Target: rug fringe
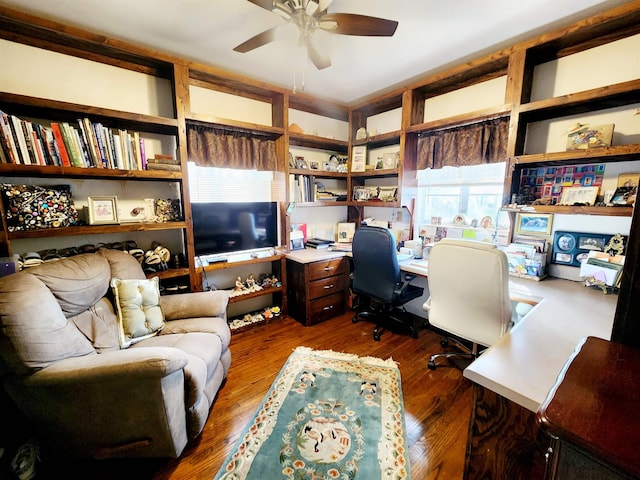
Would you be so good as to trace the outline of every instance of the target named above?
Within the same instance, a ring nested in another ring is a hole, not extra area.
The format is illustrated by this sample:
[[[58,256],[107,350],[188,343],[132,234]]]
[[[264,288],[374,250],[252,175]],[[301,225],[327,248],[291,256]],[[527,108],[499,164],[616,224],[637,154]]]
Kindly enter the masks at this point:
[[[385,360],[378,357],[368,356],[360,356],[353,354],[341,352],[337,352],[332,350],[315,350],[309,347],[303,346],[299,346],[294,349],[294,353],[311,354],[319,356],[328,357],[337,359],[354,361],[356,360],[365,362],[377,366],[398,367],[398,363],[390,357]]]

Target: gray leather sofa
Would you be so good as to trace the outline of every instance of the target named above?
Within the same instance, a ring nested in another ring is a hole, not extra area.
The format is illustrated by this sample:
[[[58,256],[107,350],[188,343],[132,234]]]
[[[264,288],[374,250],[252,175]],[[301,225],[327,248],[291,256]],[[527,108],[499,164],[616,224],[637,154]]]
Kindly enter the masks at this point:
[[[199,435],[230,366],[230,331],[226,321],[227,293],[222,291],[189,293],[158,297],[163,324],[159,332],[151,332],[129,346],[122,346],[121,318],[111,287],[112,279],[146,280],[138,261],[124,251],[104,250],[46,263],[0,279],[0,373],[4,388],[33,425],[39,440],[56,454],[77,457],[178,457],[189,440]],[[140,309],[143,313],[147,306],[143,303]]]

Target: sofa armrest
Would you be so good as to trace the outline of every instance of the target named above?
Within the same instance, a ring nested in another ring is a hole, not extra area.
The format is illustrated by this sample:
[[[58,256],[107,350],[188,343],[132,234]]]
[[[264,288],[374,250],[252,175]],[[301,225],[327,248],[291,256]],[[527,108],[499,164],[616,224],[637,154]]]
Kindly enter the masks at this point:
[[[132,380],[136,378],[160,378],[165,377],[185,367],[188,361],[185,353],[178,349],[167,347],[148,347],[144,348],[121,350],[102,354],[71,358],[59,361],[47,367],[24,379],[25,385],[32,387],[45,387],[49,385],[59,386],[63,385],[72,386],[73,384],[84,385],[90,382],[108,382],[120,380]]]
[[[188,293],[162,296],[160,299],[160,304],[166,320],[205,317],[219,317],[226,320],[226,310],[228,303],[228,292],[221,290],[216,291],[212,291]]]

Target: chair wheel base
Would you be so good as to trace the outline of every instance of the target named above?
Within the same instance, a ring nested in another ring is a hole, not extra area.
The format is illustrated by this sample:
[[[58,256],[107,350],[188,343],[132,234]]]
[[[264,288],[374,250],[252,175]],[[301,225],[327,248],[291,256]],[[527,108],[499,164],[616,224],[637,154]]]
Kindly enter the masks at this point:
[[[436,368],[436,366],[435,361],[430,359],[427,365],[429,370],[435,370]]]
[[[449,343],[448,339],[445,338],[440,341],[440,344],[442,348],[447,348],[449,344]]]

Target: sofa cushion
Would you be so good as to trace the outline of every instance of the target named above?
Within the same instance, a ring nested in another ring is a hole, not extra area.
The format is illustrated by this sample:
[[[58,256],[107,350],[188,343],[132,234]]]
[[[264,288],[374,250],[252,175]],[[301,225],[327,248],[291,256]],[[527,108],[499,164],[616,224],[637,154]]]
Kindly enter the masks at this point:
[[[118,319],[111,301],[107,297],[103,297],[93,306],[78,315],[69,318],[76,326],[91,342],[97,353],[104,353],[120,349],[118,325]]]
[[[111,275],[108,261],[103,258],[94,254],[83,254],[67,258],[61,261],[46,262],[39,266],[30,268],[29,272],[43,282],[54,295],[66,317],[77,315],[85,311],[94,305],[108,292]]]
[[[90,342],[65,316],[57,300],[47,286],[29,270],[0,278],[0,350],[7,366],[15,373],[20,375],[32,373],[60,360],[72,357],[79,357],[96,353]]]
[[[119,250],[108,249],[98,250],[97,253],[108,261],[110,268],[111,278],[132,279],[145,279],[146,277],[140,264],[133,256],[126,252]]]
[[[119,339],[121,347],[125,348],[134,343],[157,334],[164,327],[164,317],[159,302],[160,297],[158,276],[154,278],[141,280],[137,279],[112,279],[111,284],[113,290],[118,318]]]

